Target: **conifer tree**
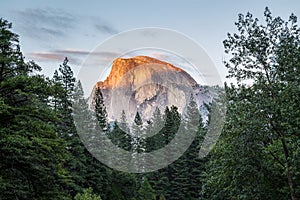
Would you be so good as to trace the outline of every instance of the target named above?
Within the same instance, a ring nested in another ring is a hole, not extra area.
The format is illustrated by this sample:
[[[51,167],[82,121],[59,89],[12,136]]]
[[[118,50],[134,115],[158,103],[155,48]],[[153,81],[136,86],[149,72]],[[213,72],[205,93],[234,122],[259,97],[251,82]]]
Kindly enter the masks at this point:
[[[138,192],[138,200],[154,200],[156,199],[155,192],[152,188],[148,181],[147,177],[144,177],[143,181],[142,182],[141,186]]]
[[[132,126],[133,143],[132,145],[133,151],[137,153],[144,152],[145,150],[144,140],[143,135],[143,123],[140,115],[138,111],[134,119],[134,122]]]
[[[102,200],[100,196],[95,194],[93,194],[93,192],[92,188],[87,188],[89,189],[85,189],[82,194],[80,193],[79,193],[73,198],[76,200]]]
[[[154,112],[152,117],[148,122],[148,124],[145,131],[146,131],[149,136],[147,137],[145,142],[146,146],[146,152],[150,152],[161,148],[164,146],[163,142],[164,138],[163,140],[162,130],[164,126],[164,120],[160,110],[157,106]]]
[[[107,113],[106,108],[104,102],[103,95],[101,90],[98,86],[98,88],[96,88],[94,98],[93,100],[96,117],[99,123],[100,128],[106,133],[109,131],[109,125],[107,119]]]
[[[65,140],[67,144],[67,148],[69,155],[67,162],[64,166],[70,173],[72,181],[70,186],[67,186],[66,190],[68,190],[73,197],[79,192],[81,192],[82,187],[85,181],[84,178],[80,172],[85,173],[87,169],[85,163],[85,156],[84,158],[85,149],[77,133],[73,117],[73,111],[72,106],[74,98],[81,98],[80,97],[82,91],[77,90],[77,94],[74,94],[75,90],[75,79],[73,76],[73,72],[71,68],[68,64],[68,60],[69,59],[65,58],[62,65],[60,65],[58,71],[55,71],[53,78],[54,84],[56,90],[55,105],[55,111],[60,119],[60,123],[57,124],[57,130],[58,136]],[[81,101],[77,99],[74,101]]]
[[[83,148],[82,143],[77,145],[82,149],[82,153],[78,154],[76,159],[81,161],[85,165],[80,171],[79,175],[83,177],[85,183],[80,187],[88,187],[92,188],[95,193],[103,195],[105,197],[107,196],[110,190],[111,179],[110,176],[111,173],[109,169],[99,161],[90,154],[84,146]],[[79,80],[75,86],[73,98],[73,104],[72,106],[74,119],[76,123],[77,132],[81,134],[80,139],[84,140],[86,145],[92,145],[92,141],[89,141],[94,139],[95,129],[95,123],[97,123],[93,112],[89,108],[88,103],[86,98],[85,100],[83,89],[80,81]]]
[[[57,137],[54,126],[59,121],[50,105],[50,100],[53,96],[51,82],[43,76],[32,73],[42,69],[32,61],[27,63],[25,62],[19,46],[18,35],[10,31],[12,25],[4,19],[0,19],[0,122],[0,199],[58,199],[67,198],[68,194],[61,188],[69,183],[68,174],[62,167],[66,154],[64,141]]]

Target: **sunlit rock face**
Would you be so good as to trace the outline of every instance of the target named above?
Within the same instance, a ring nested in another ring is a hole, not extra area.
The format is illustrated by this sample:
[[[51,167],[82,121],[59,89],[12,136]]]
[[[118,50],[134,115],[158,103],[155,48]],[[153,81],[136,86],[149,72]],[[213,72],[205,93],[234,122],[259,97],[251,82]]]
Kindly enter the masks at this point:
[[[211,98],[207,88],[199,85],[197,83],[187,72],[169,63],[161,61],[157,59],[145,56],[139,56],[131,58],[118,58],[114,60],[110,74],[105,81],[97,82],[94,88],[101,88],[104,98],[106,108],[108,112],[108,116],[110,120],[119,120],[121,112],[123,109],[131,122],[138,110],[144,121],[150,119],[157,106],[163,112],[167,105],[168,106],[175,105],[178,109],[179,112],[183,112],[190,99],[190,95],[193,94],[200,110],[203,103],[211,100]],[[91,96],[93,98],[93,92]]]

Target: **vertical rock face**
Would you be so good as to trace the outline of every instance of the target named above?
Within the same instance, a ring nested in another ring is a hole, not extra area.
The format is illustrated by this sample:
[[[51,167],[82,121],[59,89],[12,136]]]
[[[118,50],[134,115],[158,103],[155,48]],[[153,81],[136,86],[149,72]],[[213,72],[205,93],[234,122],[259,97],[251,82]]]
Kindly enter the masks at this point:
[[[110,74],[105,81],[96,82],[95,88],[101,88],[102,91],[110,120],[115,120],[120,118],[121,111],[124,109],[129,120],[133,119],[137,111],[138,111],[144,120],[150,119],[156,107],[160,108],[163,112],[166,106],[176,105],[181,113],[184,110],[185,106],[188,102],[191,94],[194,95],[199,106],[211,99],[205,88],[198,85],[194,79],[185,71],[169,63],[161,61],[157,59],[145,56],[138,56],[131,58],[118,58],[114,60]],[[93,92],[91,96],[93,98]]]

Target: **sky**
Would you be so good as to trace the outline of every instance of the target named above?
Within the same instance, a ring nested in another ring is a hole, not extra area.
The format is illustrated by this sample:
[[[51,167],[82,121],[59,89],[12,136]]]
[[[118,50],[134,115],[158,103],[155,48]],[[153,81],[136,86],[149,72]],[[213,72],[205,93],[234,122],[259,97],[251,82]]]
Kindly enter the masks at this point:
[[[237,19],[239,12],[244,14],[250,12],[262,21],[263,19],[263,13],[266,6],[271,10],[273,16],[279,16],[287,20],[291,12],[300,17],[300,0],[253,0],[249,1],[235,0],[218,1],[216,0],[201,0],[173,1],[169,0],[161,1],[157,0],[147,1],[136,0],[120,1],[112,0],[108,1],[90,0],[91,1],[67,0],[46,0],[42,1],[34,0],[2,0],[0,8],[0,17],[1,17],[13,23],[13,31],[20,35],[21,50],[27,60],[33,60],[41,66],[45,75],[51,77],[54,71],[63,61],[64,57],[68,57],[75,74],[78,75],[83,64],[90,54],[93,51],[102,43],[115,36],[126,31],[148,27],[153,27],[173,30],[183,34],[195,42],[203,49],[214,64],[223,81],[226,81],[225,77],[227,72],[222,62],[225,55],[222,42],[226,37],[228,32],[232,33],[236,31],[234,23]],[[158,55],[156,52],[140,51],[132,54],[147,54],[153,56]],[[110,52],[109,56],[113,57],[117,55],[115,52]],[[105,70],[104,77],[106,76],[109,70]],[[176,66],[176,59],[173,59],[174,63]]]

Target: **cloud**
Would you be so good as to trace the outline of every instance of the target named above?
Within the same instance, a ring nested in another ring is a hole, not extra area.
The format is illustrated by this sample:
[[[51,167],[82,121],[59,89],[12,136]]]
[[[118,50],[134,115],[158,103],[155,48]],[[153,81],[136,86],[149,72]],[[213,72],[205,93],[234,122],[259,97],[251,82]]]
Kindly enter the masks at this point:
[[[77,49],[64,49],[62,50],[54,50],[51,52],[67,55],[75,55],[73,56],[77,55],[82,56],[92,55],[108,57],[114,57],[119,55],[118,53],[114,52],[107,52],[109,51],[104,52],[104,51],[99,52],[93,51],[95,52],[83,50]]]
[[[67,56],[63,54],[61,54],[50,52],[33,52],[28,54],[31,60],[32,58],[35,61],[40,62],[53,63],[58,62],[62,63],[65,57],[67,57],[71,64],[79,65],[81,63],[81,59],[80,59],[77,57],[71,56]]]
[[[118,30],[117,30],[113,27],[109,25],[101,24],[96,24],[94,25],[96,29],[97,30],[103,33],[111,34],[115,34],[119,32]]]
[[[162,60],[170,60],[172,58],[174,59],[174,55],[173,57],[170,56],[172,55],[167,55],[165,51],[164,53],[159,51],[153,51],[155,52],[151,52],[150,55],[152,57]]]
[[[49,37],[65,36],[67,30],[72,28],[75,26],[76,18],[75,16],[62,10],[50,8],[44,9],[37,8],[35,9],[27,9],[20,11],[15,11],[18,21],[17,20],[18,25],[27,36],[36,37],[40,39],[46,39]]]
[[[30,57],[32,57],[35,59],[33,60],[42,61],[63,61],[63,60],[65,57],[63,55],[54,53],[46,52],[31,52],[33,53],[29,53]]]
[[[79,56],[77,55],[81,56],[85,56],[90,54],[90,52],[88,51],[76,49],[64,49],[60,50],[53,50],[52,52],[61,54],[66,55],[74,55]]]
[[[61,31],[49,28],[41,27],[40,30],[44,33],[48,34],[49,35],[56,36],[60,36],[65,34]]]
[[[119,55],[118,53],[114,52],[93,52],[77,49],[64,49],[60,50],[56,50],[45,52],[32,52],[28,54],[30,58],[36,61],[43,62],[58,62],[56,61],[62,62],[65,57],[69,57],[68,58],[72,64],[80,65],[84,61],[85,57],[90,55],[93,57],[89,58],[94,62],[91,63],[98,64],[107,63],[107,61],[111,61]]]
[[[42,40],[50,38],[62,38],[68,36],[72,29],[78,29],[82,25],[88,25],[87,29],[94,30],[98,31],[105,34],[115,34],[119,32],[116,28],[106,21],[98,17],[92,16],[75,16],[72,14],[60,9],[48,8],[43,9],[39,8],[35,8],[33,9],[29,9],[13,11],[16,15],[17,19],[16,21],[17,25],[21,30],[23,34],[33,38]]]
[[[93,16],[91,16],[89,17],[92,24],[96,30],[102,33],[107,34],[116,34],[121,31],[118,30],[112,25],[107,21],[102,19],[102,18],[97,17]]]

